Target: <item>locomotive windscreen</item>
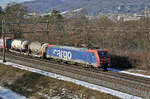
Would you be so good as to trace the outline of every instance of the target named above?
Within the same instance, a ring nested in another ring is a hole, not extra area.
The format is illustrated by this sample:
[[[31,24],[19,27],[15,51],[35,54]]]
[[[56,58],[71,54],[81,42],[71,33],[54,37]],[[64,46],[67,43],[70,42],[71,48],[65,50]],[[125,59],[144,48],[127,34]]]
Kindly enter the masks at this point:
[[[102,58],[107,58],[108,56],[108,52],[106,51],[99,51],[99,57]]]

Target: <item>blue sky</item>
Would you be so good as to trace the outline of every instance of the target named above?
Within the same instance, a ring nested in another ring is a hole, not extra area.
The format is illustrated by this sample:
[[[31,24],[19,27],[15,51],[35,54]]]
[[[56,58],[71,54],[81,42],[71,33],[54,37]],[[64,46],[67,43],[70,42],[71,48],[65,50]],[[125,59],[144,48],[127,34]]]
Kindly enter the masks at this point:
[[[7,4],[7,3],[14,2],[21,3],[19,2],[30,1],[32,0],[0,0],[0,6],[4,8]]]

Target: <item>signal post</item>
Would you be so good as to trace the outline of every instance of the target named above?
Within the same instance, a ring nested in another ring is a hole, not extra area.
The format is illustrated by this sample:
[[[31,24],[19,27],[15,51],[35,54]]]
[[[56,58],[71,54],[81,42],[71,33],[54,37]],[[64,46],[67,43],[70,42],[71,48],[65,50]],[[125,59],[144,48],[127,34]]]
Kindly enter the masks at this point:
[[[2,32],[3,44],[3,62],[6,62],[5,55],[5,50],[6,52],[5,46],[6,48],[5,39],[5,34],[4,30],[5,26],[5,22],[6,21],[2,20]]]

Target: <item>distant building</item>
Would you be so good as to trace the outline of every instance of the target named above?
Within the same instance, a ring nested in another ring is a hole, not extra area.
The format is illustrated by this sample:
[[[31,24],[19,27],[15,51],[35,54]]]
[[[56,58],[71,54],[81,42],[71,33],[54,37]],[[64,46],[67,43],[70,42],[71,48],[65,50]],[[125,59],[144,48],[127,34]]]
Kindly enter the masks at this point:
[[[144,17],[150,17],[150,14],[135,14],[137,13],[130,15],[132,14],[121,14],[117,15],[117,21],[121,21],[119,20],[126,21],[135,21],[140,19]]]
[[[33,12],[35,13],[28,13],[26,16],[25,14],[25,18],[38,17],[39,15],[40,14]]]
[[[82,8],[78,8],[80,9],[76,9],[74,10],[61,12],[60,14],[65,17],[71,17],[75,15],[79,15],[83,13],[84,11],[84,9]]]

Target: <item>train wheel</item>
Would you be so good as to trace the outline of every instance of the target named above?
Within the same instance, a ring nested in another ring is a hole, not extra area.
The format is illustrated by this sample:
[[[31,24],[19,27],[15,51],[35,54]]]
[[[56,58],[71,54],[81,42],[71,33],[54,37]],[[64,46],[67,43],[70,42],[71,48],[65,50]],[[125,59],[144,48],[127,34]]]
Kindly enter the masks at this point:
[[[109,71],[107,70],[108,64],[106,64],[102,66],[104,72],[105,71]]]

